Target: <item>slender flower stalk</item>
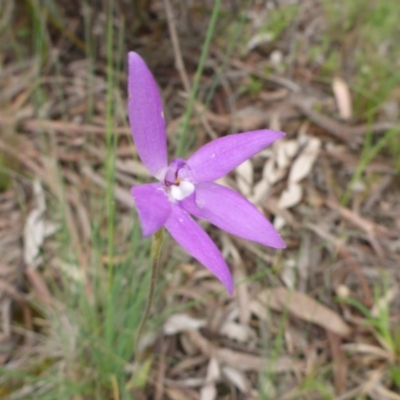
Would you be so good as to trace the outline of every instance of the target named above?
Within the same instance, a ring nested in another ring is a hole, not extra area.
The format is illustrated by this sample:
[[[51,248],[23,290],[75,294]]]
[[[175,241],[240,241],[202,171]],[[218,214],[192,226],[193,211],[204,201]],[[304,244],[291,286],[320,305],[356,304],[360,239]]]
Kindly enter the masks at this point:
[[[158,182],[134,186],[131,190],[142,226],[143,236],[149,236],[164,227],[184,249],[214,274],[232,295],[234,286],[231,273],[222,255],[215,244],[203,229],[193,219],[190,214],[199,219],[206,219],[214,225],[234,235],[268,246],[280,249],[285,247],[285,243],[272,225],[256,207],[236,192],[213,182],[231,171],[246,160],[285,135],[281,132],[269,130],[259,130],[222,137],[206,144],[186,160],[177,158],[168,163],[165,121],[161,98],[155,80],[142,58],[136,52],[129,52],[128,57],[128,114],[134,142],[141,160]]]

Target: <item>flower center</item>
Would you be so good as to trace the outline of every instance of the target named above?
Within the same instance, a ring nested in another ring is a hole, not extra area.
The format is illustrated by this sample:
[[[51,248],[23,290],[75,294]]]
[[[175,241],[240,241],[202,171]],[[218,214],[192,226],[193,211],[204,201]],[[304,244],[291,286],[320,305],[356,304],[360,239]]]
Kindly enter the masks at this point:
[[[170,194],[173,199],[179,201],[184,199],[190,195],[194,192],[195,188],[194,184],[188,181],[182,181],[180,184],[171,186],[170,189]]]
[[[194,184],[190,181],[189,176],[189,169],[183,159],[178,158],[172,161],[166,170],[163,179],[165,185],[170,195],[171,199],[178,201],[183,200],[194,192],[195,188]]]

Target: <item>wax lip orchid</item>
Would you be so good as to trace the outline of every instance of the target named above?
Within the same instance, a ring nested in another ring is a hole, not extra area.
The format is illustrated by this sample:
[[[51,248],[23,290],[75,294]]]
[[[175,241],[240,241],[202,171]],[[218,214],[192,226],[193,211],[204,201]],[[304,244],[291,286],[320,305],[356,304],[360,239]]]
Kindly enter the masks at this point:
[[[212,182],[226,174],[255,154],[286,134],[269,130],[260,130],[226,136],[207,143],[186,160],[178,158],[168,164],[167,157],[166,127],[161,98],[155,80],[142,58],[136,52],[129,52],[128,57],[128,94],[128,114],[134,142],[141,160],[158,182],[134,186],[131,190],[137,209],[144,236],[150,236],[164,226],[172,236],[185,250],[213,273],[223,284],[231,295],[234,287],[231,273],[222,255],[215,244],[208,235],[192,218],[190,214],[197,218],[207,220],[217,227],[237,236],[279,249],[285,247],[285,243],[271,224],[254,205],[233,190]]]

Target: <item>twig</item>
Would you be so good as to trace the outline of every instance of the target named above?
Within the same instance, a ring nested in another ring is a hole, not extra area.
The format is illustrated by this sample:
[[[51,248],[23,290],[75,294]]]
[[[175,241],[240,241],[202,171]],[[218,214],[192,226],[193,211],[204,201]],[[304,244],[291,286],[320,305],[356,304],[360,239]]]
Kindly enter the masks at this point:
[[[383,121],[371,124],[365,124],[352,127],[338,122],[333,119],[314,110],[310,105],[310,101],[301,97],[296,97],[292,99],[291,104],[295,106],[300,110],[313,122],[341,140],[347,142],[354,140],[355,137],[364,135],[368,132],[376,133],[383,133],[393,129],[397,129],[400,130],[400,125]]]
[[[179,73],[184,86],[186,92],[189,94],[191,90],[191,86],[185,67],[183,60],[182,54],[174,20],[174,17],[171,5],[169,0],[164,0],[166,11],[168,26],[171,38],[173,48],[175,57],[175,65]]]

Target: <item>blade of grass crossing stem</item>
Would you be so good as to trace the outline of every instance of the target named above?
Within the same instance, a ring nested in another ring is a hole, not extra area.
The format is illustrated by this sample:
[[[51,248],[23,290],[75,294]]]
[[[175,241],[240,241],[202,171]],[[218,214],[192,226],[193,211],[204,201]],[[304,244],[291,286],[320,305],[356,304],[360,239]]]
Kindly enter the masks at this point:
[[[196,72],[192,88],[189,99],[184,116],[182,124],[180,128],[180,132],[181,132],[176,152],[176,156],[182,156],[185,150],[185,144],[187,136],[190,120],[192,114],[199,85],[202,74],[213,34],[215,30],[217,20],[221,4],[221,0],[216,0],[213,9],[209,25],[207,30],[206,37],[204,43],[202,47],[202,51],[199,62]]]

